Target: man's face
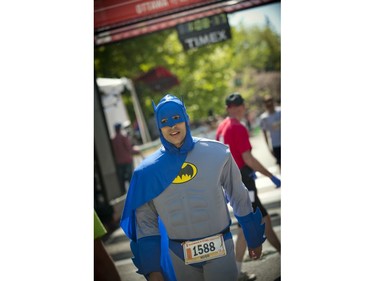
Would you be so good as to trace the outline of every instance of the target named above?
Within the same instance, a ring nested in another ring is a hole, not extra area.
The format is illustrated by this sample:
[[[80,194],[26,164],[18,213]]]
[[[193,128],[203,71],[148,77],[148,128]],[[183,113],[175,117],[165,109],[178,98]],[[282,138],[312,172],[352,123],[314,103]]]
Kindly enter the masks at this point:
[[[244,104],[243,104],[239,106],[238,105],[238,110],[242,113],[239,113],[243,116],[241,117],[244,117],[246,112],[246,108]]]
[[[227,108],[228,113],[233,117],[236,117],[238,119],[242,119],[244,116],[246,112],[246,109],[244,104],[240,105],[232,105],[228,107]]]
[[[165,126],[161,128],[161,132],[162,132],[164,138],[169,142],[178,148],[181,147],[185,139],[186,135],[186,126],[185,122],[178,122],[180,123],[175,123],[172,127],[168,126]],[[180,117],[182,116],[176,115],[169,117],[172,118],[176,121],[182,118]],[[163,124],[168,122],[167,118],[165,118],[161,120],[162,125]]]
[[[173,102],[167,102],[159,108],[156,116],[158,124],[158,126],[161,130],[162,135],[166,141],[170,143],[179,149],[183,144],[187,133],[186,122],[188,122],[185,116],[184,111],[181,106]]]
[[[274,109],[274,104],[272,99],[270,99],[266,101],[265,100],[264,104],[267,111],[273,111]]]

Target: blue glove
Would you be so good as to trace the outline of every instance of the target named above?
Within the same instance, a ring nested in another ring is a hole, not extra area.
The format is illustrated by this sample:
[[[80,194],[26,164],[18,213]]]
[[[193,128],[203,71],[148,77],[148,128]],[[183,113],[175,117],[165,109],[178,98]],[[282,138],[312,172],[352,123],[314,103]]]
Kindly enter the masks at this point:
[[[130,245],[132,252],[134,256],[132,260],[134,264],[138,269],[137,273],[141,274],[145,276],[152,272],[163,272],[160,264],[161,250],[161,238],[158,234],[153,236],[149,236],[138,239],[137,243],[136,241],[131,241]]]
[[[277,188],[281,187],[281,183],[280,179],[276,178],[278,177],[272,176],[271,178],[272,182],[276,185]]]
[[[249,175],[250,177],[251,178],[255,181],[257,178],[256,172],[254,171]]]
[[[260,210],[258,206],[256,210],[256,211],[245,216],[241,217],[235,215],[238,221],[242,228],[248,247],[249,248],[256,248],[260,246],[266,239],[265,232],[265,225],[262,221],[262,215]]]

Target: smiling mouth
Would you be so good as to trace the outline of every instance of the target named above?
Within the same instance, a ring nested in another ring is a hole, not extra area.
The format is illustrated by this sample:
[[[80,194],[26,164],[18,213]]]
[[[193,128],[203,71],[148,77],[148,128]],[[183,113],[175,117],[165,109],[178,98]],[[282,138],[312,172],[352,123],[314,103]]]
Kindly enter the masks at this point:
[[[170,133],[171,136],[175,136],[179,134],[181,132],[174,132]]]

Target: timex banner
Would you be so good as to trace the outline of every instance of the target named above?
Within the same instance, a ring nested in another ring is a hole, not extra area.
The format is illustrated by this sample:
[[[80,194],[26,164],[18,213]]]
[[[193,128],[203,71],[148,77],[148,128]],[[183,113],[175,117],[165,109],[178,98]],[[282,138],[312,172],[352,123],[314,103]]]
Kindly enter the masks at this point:
[[[177,25],[176,29],[177,28],[179,39],[185,50],[196,48],[206,45],[215,43],[225,41],[231,38],[231,32],[226,13],[222,13],[188,22]]]
[[[229,14],[238,11],[248,9],[275,2],[280,2],[280,0],[174,0],[94,0],[94,40],[95,46],[103,45],[171,28],[175,28],[177,25],[224,13]],[[196,34],[198,37],[190,37],[185,43],[184,48],[197,47],[211,43],[220,42],[230,38],[229,28],[216,30],[213,26],[214,33]],[[189,26],[194,30],[199,29],[199,22],[194,26]],[[186,33],[182,38],[187,37]],[[207,21],[202,23],[207,24]]]

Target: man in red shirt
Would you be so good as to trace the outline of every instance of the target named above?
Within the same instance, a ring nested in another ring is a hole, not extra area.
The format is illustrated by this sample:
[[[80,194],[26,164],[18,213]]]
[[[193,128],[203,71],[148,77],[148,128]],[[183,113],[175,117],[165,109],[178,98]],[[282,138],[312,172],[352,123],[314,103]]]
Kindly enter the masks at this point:
[[[228,116],[218,126],[216,134],[216,140],[220,141],[228,145],[233,156],[241,172],[243,182],[248,189],[250,198],[252,202],[253,208],[255,211],[258,207],[262,214],[265,225],[265,233],[268,240],[276,249],[280,254],[281,250],[281,244],[272,227],[270,216],[259,199],[255,183],[255,172],[257,171],[266,176],[279,188],[281,185],[281,181],[266,169],[251,153],[252,147],[249,138],[248,129],[240,122],[244,117],[246,110],[242,96],[235,92],[226,98],[226,103]],[[236,259],[239,275],[241,278],[241,271],[242,263],[246,249],[246,242],[242,230],[239,230],[236,245]]]
[[[122,134],[121,131],[121,127],[122,127],[120,123],[116,123],[114,126],[115,130],[115,135],[112,139],[112,146],[113,148],[118,177],[122,194],[126,194],[125,183],[126,181],[130,182],[133,170],[133,154],[141,154],[141,152],[133,147],[133,145],[129,137]]]

